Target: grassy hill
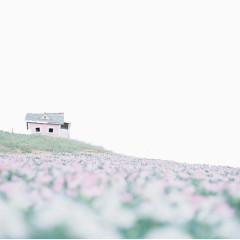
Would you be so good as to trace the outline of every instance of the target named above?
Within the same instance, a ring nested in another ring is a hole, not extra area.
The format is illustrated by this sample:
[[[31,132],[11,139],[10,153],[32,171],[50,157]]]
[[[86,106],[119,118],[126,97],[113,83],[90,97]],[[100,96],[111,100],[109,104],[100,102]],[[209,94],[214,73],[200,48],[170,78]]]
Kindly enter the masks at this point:
[[[57,138],[39,135],[36,134],[34,135],[18,134],[6,132],[0,130],[0,152],[5,153],[31,153],[54,152],[68,152],[83,151],[90,152],[88,151],[95,152],[108,152],[104,148],[100,146],[96,146],[79,141],[67,139]]]

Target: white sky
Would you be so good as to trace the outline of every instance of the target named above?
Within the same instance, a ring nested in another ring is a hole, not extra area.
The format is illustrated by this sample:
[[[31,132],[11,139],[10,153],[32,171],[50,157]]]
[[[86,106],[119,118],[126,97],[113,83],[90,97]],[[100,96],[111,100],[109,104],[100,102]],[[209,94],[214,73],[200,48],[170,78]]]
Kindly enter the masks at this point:
[[[240,46],[240,1],[194,1],[130,1],[63,1],[59,0],[21,1],[2,0],[0,4],[0,124],[0,129],[9,131],[13,128],[15,132],[26,132],[24,119],[26,112],[65,112],[65,118],[72,122],[71,137],[102,146],[118,153],[144,157],[174,160],[182,162],[218,164],[240,166]]]

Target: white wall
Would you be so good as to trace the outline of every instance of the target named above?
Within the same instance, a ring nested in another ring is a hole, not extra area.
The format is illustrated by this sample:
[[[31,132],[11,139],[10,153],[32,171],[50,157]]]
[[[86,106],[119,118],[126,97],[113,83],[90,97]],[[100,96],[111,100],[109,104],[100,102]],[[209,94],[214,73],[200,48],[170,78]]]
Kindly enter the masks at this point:
[[[70,136],[70,131],[65,129],[61,129],[60,127],[59,131],[59,135],[58,136],[62,138],[69,138]]]

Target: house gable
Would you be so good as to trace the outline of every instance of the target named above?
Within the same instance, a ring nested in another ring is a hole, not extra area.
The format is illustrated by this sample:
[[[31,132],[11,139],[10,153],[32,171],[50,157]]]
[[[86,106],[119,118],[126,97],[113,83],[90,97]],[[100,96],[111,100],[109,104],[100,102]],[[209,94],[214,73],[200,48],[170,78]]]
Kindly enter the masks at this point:
[[[45,113],[41,116],[42,121],[43,120],[50,120],[49,116]]]

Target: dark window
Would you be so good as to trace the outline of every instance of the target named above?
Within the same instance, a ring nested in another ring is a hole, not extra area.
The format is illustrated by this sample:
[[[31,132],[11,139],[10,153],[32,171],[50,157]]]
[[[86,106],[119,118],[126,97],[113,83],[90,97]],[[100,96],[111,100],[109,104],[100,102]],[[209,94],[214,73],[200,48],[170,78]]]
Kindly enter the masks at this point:
[[[53,133],[53,128],[49,128],[49,132],[52,133]]]
[[[69,125],[68,123],[65,123],[61,125],[61,129],[68,129]]]
[[[40,132],[40,128],[35,128],[36,132]]]

